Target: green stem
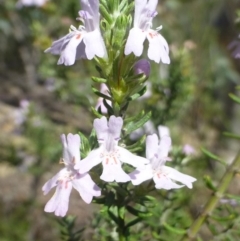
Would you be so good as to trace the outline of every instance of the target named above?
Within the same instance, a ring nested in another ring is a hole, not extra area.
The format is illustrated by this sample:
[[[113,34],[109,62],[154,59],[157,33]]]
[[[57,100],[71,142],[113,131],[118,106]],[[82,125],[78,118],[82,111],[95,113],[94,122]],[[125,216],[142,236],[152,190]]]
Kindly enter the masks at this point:
[[[202,211],[198,217],[193,223],[186,234],[182,237],[181,241],[186,241],[193,240],[196,236],[206,219],[212,212],[216,206],[218,202],[223,196],[234,176],[237,171],[239,170],[240,166],[240,150],[231,165],[229,166],[224,175],[218,186],[217,191],[213,193],[211,197],[206,204]]]
[[[119,241],[126,241],[125,236],[123,234],[119,233]]]

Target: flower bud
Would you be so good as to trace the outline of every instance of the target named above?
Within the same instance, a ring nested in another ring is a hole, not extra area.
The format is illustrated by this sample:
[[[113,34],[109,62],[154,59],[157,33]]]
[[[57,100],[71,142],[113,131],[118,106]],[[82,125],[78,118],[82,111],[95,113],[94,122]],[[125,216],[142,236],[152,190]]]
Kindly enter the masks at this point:
[[[135,63],[133,67],[134,71],[134,72],[136,75],[141,74],[143,74],[147,76],[145,77],[149,77],[150,71],[151,70],[150,63],[147,59],[141,59]]]

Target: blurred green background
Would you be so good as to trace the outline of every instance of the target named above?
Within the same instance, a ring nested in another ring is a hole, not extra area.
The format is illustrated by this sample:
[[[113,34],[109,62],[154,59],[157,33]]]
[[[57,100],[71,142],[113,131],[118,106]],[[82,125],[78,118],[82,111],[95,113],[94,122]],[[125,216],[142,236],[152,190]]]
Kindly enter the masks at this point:
[[[67,34],[70,25],[78,26],[76,19],[80,7],[79,0],[50,0],[41,6],[21,6],[13,0],[0,0],[0,241],[23,241],[60,240],[58,223],[53,215],[44,213],[43,207],[52,194],[43,197],[40,187],[60,169],[58,162],[61,156],[60,134],[80,131],[86,134],[91,132],[93,116],[90,106],[96,106],[97,98],[91,91],[91,76],[98,74],[91,61],[77,61],[72,67],[57,66],[58,56],[44,54],[44,50],[50,46],[53,41]],[[158,7],[159,14],[154,21],[154,28],[163,25],[161,33],[170,45],[171,66],[152,64],[152,71],[150,76],[152,96],[131,104],[128,112],[129,116],[144,108],[153,112],[152,120],[155,126],[162,125],[170,126],[174,147],[172,155],[181,152],[181,147],[187,144],[192,146],[197,151],[190,157],[191,161],[187,168],[187,173],[199,178],[192,191],[185,190],[178,195],[178,203],[182,208],[173,214],[168,220],[173,226],[180,222],[185,229],[197,215],[210,194],[204,185],[203,176],[208,174],[214,180],[218,181],[223,172],[222,168],[201,152],[200,148],[204,147],[230,162],[238,150],[239,143],[222,135],[222,131],[230,131],[240,135],[240,108],[229,98],[228,93],[237,93],[236,87],[240,79],[240,60],[233,58],[228,46],[240,33],[238,26],[238,10],[240,15],[240,0],[161,0]],[[109,240],[98,229],[97,217],[93,218],[97,206],[84,204],[74,192],[70,202],[69,214],[77,215],[77,227],[81,229],[85,224],[89,227],[85,233],[87,240]],[[159,232],[159,218],[155,216],[148,220],[146,225],[154,233]],[[214,235],[205,227],[201,230],[203,240],[229,240]],[[175,240],[172,238],[151,236],[147,234],[140,240]],[[229,188],[233,194],[239,194],[240,187],[238,177],[236,177],[235,184]],[[164,213],[160,206],[155,213]],[[168,195],[163,191],[161,201]],[[92,234],[101,233],[101,238]]]

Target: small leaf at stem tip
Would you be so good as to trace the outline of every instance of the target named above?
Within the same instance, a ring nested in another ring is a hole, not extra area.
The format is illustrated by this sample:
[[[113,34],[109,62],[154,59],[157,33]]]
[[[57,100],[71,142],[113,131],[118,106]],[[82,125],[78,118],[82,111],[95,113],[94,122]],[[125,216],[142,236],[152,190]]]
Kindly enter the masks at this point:
[[[106,79],[102,78],[95,77],[91,77],[94,82],[99,83],[105,83],[108,81]]]
[[[177,234],[181,234],[182,235],[187,233],[187,230],[182,229],[173,227],[169,225],[165,222],[164,221],[163,226],[169,231]]]
[[[93,113],[97,118],[100,118],[104,115],[102,115],[97,111],[96,110],[94,107],[91,107],[91,109]]]
[[[104,204],[106,200],[105,197],[101,197],[103,198],[94,198],[92,202],[92,203],[103,204]],[[101,210],[100,211],[101,213]],[[105,209],[105,211],[106,211],[106,210]]]
[[[124,220],[125,214],[125,207],[124,206],[120,208],[119,209],[119,217],[123,220]]]
[[[100,92],[96,89],[93,87],[92,86],[92,91],[97,95],[100,97],[101,97],[108,100],[112,101],[111,97],[104,94]]]
[[[126,124],[133,121],[138,121],[139,120],[144,116],[145,112],[142,110],[140,113],[134,116],[126,118],[125,121]]]
[[[151,115],[151,111],[149,112],[142,117],[141,119],[136,122],[130,122],[124,127],[125,135],[127,135],[136,130],[137,129],[141,128],[149,119],[150,121]]]
[[[91,149],[89,143],[88,138],[87,138],[80,132],[78,133],[81,139],[81,145],[80,150],[81,148],[81,153],[84,153],[85,155],[91,151]]]
[[[99,8],[101,15],[109,24],[110,25],[111,25],[113,21],[111,16],[106,8],[103,4],[100,4]]]
[[[134,215],[141,218],[144,218],[152,216],[152,213],[147,211],[141,211],[134,208],[128,205],[126,207],[129,212]]]
[[[212,182],[211,177],[207,175],[206,174],[203,178],[204,181],[206,185],[210,190],[217,191],[217,189]]]
[[[143,145],[145,142],[146,137],[144,134],[141,138],[132,145],[126,147],[126,149],[134,153],[135,152],[139,151],[143,149]]]
[[[119,224],[119,220],[118,217],[116,217],[114,213],[112,211],[108,210],[108,213],[109,215],[112,219],[117,225]]]
[[[223,132],[223,134],[224,136],[236,139],[240,140],[240,135],[239,135],[233,133],[227,132]]]
[[[144,95],[147,90],[147,87],[145,86],[137,93],[136,93],[129,97],[129,100],[132,101]]]
[[[123,197],[129,196],[129,194],[126,190],[121,187],[117,185],[118,186],[113,186],[114,189]]]
[[[237,214],[231,214],[228,216],[224,217],[220,216],[222,217],[210,215],[209,217],[214,220],[218,221],[223,222],[229,221],[235,219],[237,216]]]
[[[227,164],[224,160],[212,153],[206,149],[202,147],[201,150],[204,154],[213,159],[219,162],[225,166],[227,166]]]
[[[239,104],[240,104],[240,98],[235,95],[231,93],[230,92],[229,96],[231,99]]]
[[[125,8],[128,7],[128,0],[122,0],[118,7],[118,9],[120,12],[124,12]]]
[[[108,207],[106,206],[104,206],[100,209],[100,213],[104,213],[108,211]]]
[[[233,199],[240,203],[240,196],[238,196],[230,194],[226,194],[227,199],[228,198]]]
[[[142,218],[138,217],[128,223],[126,226],[126,228],[128,228],[142,221]]]

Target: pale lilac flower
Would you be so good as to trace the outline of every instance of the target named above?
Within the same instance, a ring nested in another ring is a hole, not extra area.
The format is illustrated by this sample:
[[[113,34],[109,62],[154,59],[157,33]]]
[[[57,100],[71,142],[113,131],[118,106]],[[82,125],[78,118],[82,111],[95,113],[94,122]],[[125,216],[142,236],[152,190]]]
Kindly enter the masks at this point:
[[[63,155],[62,162],[65,166],[62,170],[55,175],[55,176],[45,183],[42,189],[45,195],[54,187],[56,186],[56,190],[53,196],[46,205],[44,210],[47,212],[54,212],[56,216],[65,216],[68,209],[69,199],[70,194],[72,187],[77,190],[84,201],[89,204],[92,200],[93,196],[100,196],[101,194],[100,188],[93,182],[89,174],[86,173],[80,174],[79,171],[74,169],[74,165],[80,162],[80,150],[79,152],[80,144],[80,138],[78,134],[74,135],[70,133],[67,137],[63,134],[61,135],[61,139],[63,147]]]
[[[141,59],[135,63],[133,67],[134,72],[136,75],[141,74],[143,74],[147,76],[148,78],[150,73],[151,68],[150,63],[148,60],[145,59]]]
[[[157,33],[163,27],[159,27],[155,30],[151,29],[152,25],[152,19],[157,15],[156,8],[159,0],[135,0],[135,6],[134,25],[129,34],[125,48],[125,55],[128,55],[133,52],[135,56],[140,56],[143,51],[143,44],[146,38],[147,38],[149,42],[148,55],[149,59],[153,60],[158,63],[161,61],[166,64],[170,64],[169,53],[169,49],[168,45],[166,41],[161,34]]]
[[[106,48],[102,37],[100,32],[99,23],[100,19],[99,10],[99,0],[81,0],[81,5],[83,10],[79,11],[79,16],[81,16],[77,19],[83,22],[84,26],[80,25],[78,29],[72,25],[70,28],[70,33],[58,40],[53,42],[52,46],[44,52],[49,52],[55,55],[60,55],[58,62],[58,64],[73,65],[77,59],[86,58],[90,60],[97,56],[103,58],[107,56]]]
[[[191,155],[196,153],[196,150],[193,148],[194,147],[188,144],[186,144],[183,146],[183,150],[182,150],[185,155]]]
[[[90,169],[99,164],[102,163],[103,167],[103,172],[100,178],[107,182],[114,182],[112,181],[121,182],[125,182],[130,181],[129,175],[124,172],[122,168],[122,164],[125,163],[129,164],[135,167],[143,167],[148,161],[147,159],[137,156],[122,147],[118,146],[118,142],[120,139],[121,130],[123,125],[123,119],[120,117],[111,116],[108,122],[106,117],[102,117],[101,119],[94,119],[94,127],[98,138],[99,148],[90,152],[86,158],[79,163],[75,165],[75,168],[80,169],[80,173],[88,172]]]
[[[95,108],[97,111],[99,107],[101,109],[101,113],[106,114],[108,113],[108,111],[103,102],[103,98],[101,97],[99,97]],[[107,96],[111,96],[109,94],[109,90],[106,84],[102,83],[100,87],[100,92]],[[111,105],[112,107],[112,102],[110,100],[106,100],[106,101],[110,107]]]
[[[33,6],[40,7],[44,5],[48,0],[19,0],[16,4],[17,7],[20,8],[24,6],[29,7],[29,6]]]
[[[147,137],[146,144],[146,156],[150,163],[143,168],[138,168],[130,174],[131,180],[134,185],[138,185],[143,182],[152,178],[155,183],[155,187],[158,189],[164,189],[168,190],[171,189],[180,188],[185,185],[189,188],[192,188],[192,184],[196,179],[188,175],[183,174],[176,170],[170,167],[165,166],[165,162],[169,160],[168,153],[171,146],[171,138],[165,135],[161,139],[158,145],[158,138],[156,134],[154,134]],[[183,185],[180,185],[174,182],[175,181],[182,183]]]

